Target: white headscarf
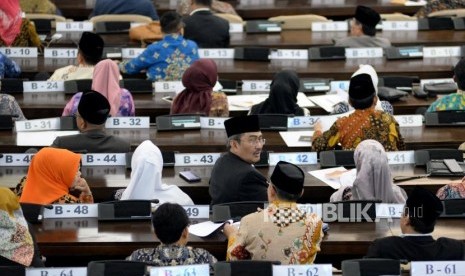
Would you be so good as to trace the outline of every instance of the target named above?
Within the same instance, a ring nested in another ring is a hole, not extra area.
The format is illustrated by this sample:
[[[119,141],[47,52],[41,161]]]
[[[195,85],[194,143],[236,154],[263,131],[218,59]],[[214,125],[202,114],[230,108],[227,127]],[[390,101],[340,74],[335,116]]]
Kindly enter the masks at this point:
[[[134,199],[147,199],[145,200],[158,199],[162,203],[168,202],[173,203],[177,203],[181,205],[192,205],[194,204],[191,198],[178,187],[174,185],[167,185],[162,183],[162,177],[163,161],[161,153],[158,147],[149,140],[146,140],[137,147],[132,157],[131,165],[132,169],[130,182],[128,186],[122,194],[121,200]]]
[[[354,154],[354,159],[357,172],[355,180],[353,184],[352,193],[352,200],[363,200],[380,199],[384,203],[405,203],[407,196],[404,190],[393,184],[390,168],[389,168],[387,155],[383,147],[378,141],[372,140],[363,140],[356,148]]]
[[[350,77],[352,78],[355,76],[362,74],[368,74],[371,78],[375,91],[376,95],[378,95],[378,83],[379,81],[377,73],[374,68],[370,65],[365,64],[361,64],[360,66],[359,64],[359,69]],[[377,110],[384,111],[381,105],[381,103],[379,99],[378,100],[375,109]]]

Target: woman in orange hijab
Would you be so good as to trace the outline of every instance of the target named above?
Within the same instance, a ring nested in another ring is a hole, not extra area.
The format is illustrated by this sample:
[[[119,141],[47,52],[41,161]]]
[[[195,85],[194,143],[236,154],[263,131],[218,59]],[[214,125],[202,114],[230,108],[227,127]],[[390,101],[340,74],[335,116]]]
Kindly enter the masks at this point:
[[[89,187],[85,179],[81,178],[80,165],[80,155],[67,150],[47,147],[42,149],[33,157],[26,177],[22,180],[17,189],[17,193],[20,197],[20,202],[24,203],[47,204],[80,203],[93,203],[93,198]],[[80,193],[78,197],[71,195],[69,190],[75,190]],[[24,183],[22,191],[20,186]]]

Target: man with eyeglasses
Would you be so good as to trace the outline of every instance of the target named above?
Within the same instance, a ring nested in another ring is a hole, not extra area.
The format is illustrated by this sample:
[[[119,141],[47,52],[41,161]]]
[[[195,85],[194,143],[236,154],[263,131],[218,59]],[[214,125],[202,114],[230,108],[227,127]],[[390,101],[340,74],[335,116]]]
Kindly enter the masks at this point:
[[[125,153],[130,151],[130,143],[118,137],[111,135],[105,134],[105,123],[110,111],[110,105],[106,97],[96,91],[90,90],[85,92],[84,92],[79,102],[75,118],[77,126],[81,133],[75,135],[63,136],[57,137],[51,146],[54,147],[67,149],[76,152],[101,153]]]
[[[266,179],[260,172],[256,170],[253,164],[258,162],[265,142],[259,127],[258,116],[253,115],[247,116],[236,117],[229,119],[224,122],[228,138],[227,144],[228,152],[223,155],[216,161],[211,174],[209,192],[212,199],[212,205],[230,202],[245,201],[267,201],[267,183]]]
[[[380,47],[384,48],[392,46],[388,39],[380,37],[376,37],[376,26],[381,20],[379,13],[372,9],[368,7],[359,5],[356,9],[355,17],[350,21],[350,37],[339,39],[335,41],[335,46],[348,47]]]

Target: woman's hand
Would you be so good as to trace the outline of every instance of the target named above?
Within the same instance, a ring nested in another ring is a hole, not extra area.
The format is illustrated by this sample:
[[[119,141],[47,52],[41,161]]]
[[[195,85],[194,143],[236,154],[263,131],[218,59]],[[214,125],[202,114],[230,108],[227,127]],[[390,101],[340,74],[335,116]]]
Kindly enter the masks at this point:
[[[79,178],[76,182],[74,186],[72,186],[73,189],[81,191],[81,193],[84,193],[86,195],[90,195],[92,194],[90,189],[85,179],[83,178]]]

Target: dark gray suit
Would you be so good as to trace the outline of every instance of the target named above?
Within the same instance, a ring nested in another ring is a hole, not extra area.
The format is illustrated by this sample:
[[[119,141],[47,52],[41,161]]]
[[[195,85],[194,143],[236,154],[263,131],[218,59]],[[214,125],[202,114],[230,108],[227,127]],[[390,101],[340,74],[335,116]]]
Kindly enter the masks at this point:
[[[440,238],[435,240],[430,236],[406,236],[404,237],[394,236],[375,240],[369,248],[366,258],[384,258],[414,261],[464,260],[464,244],[462,241],[446,238]]]
[[[243,201],[267,201],[267,189],[268,185],[265,177],[251,165],[232,153],[228,152],[219,158],[216,162],[212,170],[209,186],[209,192],[212,199],[212,205],[230,202]]]
[[[184,29],[184,38],[189,39],[194,41],[198,44],[199,48],[225,48],[229,47],[230,41],[229,29],[229,25],[228,21],[216,16],[210,11],[198,11],[184,19],[185,26]]]
[[[107,135],[104,131],[100,130],[91,130],[78,134],[74,135],[57,137],[51,146],[58,148],[62,148],[77,152],[82,151],[86,151],[89,153],[125,153],[130,151],[130,143],[118,137]]]

